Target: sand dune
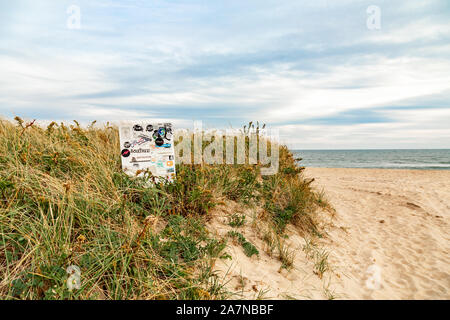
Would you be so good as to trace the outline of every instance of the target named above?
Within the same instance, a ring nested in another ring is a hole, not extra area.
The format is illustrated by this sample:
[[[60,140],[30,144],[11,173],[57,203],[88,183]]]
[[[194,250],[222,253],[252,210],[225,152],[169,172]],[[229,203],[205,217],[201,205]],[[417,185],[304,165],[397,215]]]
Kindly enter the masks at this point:
[[[233,259],[217,260],[215,270],[224,281],[229,291],[234,292],[233,299],[327,299],[328,282],[313,273],[313,262],[308,259],[302,249],[305,242],[293,226],[288,226],[285,234],[289,234],[289,239],[285,239],[285,246],[293,256],[293,267],[289,270],[283,268],[276,249],[270,254],[266,243],[262,240],[264,232],[265,223],[261,222],[258,216],[261,209],[251,208],[242,211],[242,207],[234,203],[230,202],[223,206],[219,207],[211,213],[213,217],[208,225],[208,229],[218,234],[222,237],[232,229],[227,223],[227,217],[233,213],[240,212],[246,215],[248,223],[238,230],[259,250],[259,256],[248,257],[244,253],[241,246],[236,243],[230,242],[226,250]]]
[[[283,269],[276,257],[267,254],[265,245],[254,226],[259,224],[258,213],[250,208],[244,212],[254,223],[240,230],[260,251],[259,257],[246,257],[239,245],[230,244],[228,251],[234,259],[217,262],[216,269],[226,278],[228,288],[237,293],[236,298],[257,298],[263,290],[263,298],[282,299],[290,298],[305,299],[325,299],[329,298],[352,299],[450,299],[450,231],[449,227],[450,205],[450,171],[308,168],[305,174],[316,179],[313,185],[318,189],[324,189],[327,198],[336,211],[333,217],[323,213],[328,235],[319,241],[319,250],[330,252],[328,260],[330,268],[321,279],[314,271],[314,263],[304,250],[305,241],[291,225],[288,229],[286,242],[294,256],[294,267],[289,271]],[[230,229],[226,222],[226,216],[238,211],[240,207],[228,205],[217,209],[209,227],[222,235]]]
[[[336,227],[330,228],[327,247],[331,250],[330,262],[344,275],[335,281],[335,288],[347,298],[362,299],[450,299],[450,231],[449,227],[450,209],[450,171],[391,170],[379,169],[358,169],[308,168],[307,175],[316,178],[315,186],[324,189],[329,200],[336,210],[336,216],[333,223]]]

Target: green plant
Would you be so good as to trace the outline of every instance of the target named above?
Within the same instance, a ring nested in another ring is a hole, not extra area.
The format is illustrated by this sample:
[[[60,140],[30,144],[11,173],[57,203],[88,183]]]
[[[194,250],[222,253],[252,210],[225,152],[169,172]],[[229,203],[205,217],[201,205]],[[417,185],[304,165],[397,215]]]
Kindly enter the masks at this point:
[[[293,267],[294,260],[295,256],[295,251],[291,250],[289,246],[285,242],[278,238],[277,245],[279,260],[280,260],[282,264],[282,268],[289,270]]]
[[[233,214],[229,219],[228,225],[229,225],[232,227],[240,227],[244,225],[245,223],[246,218],[245,215],[243,215]]]
[[[173,184],[147,184],[150,177],[140,178],[127,176],[121,169],[119,138],[117,128],[108,124],[102,126],[91,124],[85,128],[76,122],[69,124],[51,122],[46,128],[16,117],[16,124],[0,120],[0,290],[0,296],[5,299],[218,299],[230,296],[213,269],[215,258],[230,258],[223,251],[227,240],[211,235],[205,227],[211,209],[226,198],[245,206],[264,206],[271,221],[279,226],[279,231],[292,222],[309,232],[313,229],[314,199],[320,202],[301,175],[288,149],[280,145],[280,172],[271,177],[260,177],[260,165],[195,165],[177,164],[177,178]],[[71,292],[67,291],[65,269],[70,265],[77,265],[81,271],[81,288]],[[248,257],[259,253],[256,247],[242,236],[235,235]],[[237,216],[230,223],[236,227],[243,225],[245,221]],[[159,219],[160,227],[150,222],[155,217]],[[248,155],[249,142],[247,138],[245,146]],[[255,125],[250,122],[249,127],[255,130]],[[269,149],[277,146],[269,143]]]
[[[259,251],[257,249],[252,243],[248,242],[244,236],[240,233],[235,231],[229,231],[228,234],[231,237],[237,239],[238,243],[243,247],[244,251],[245,254],[249,257],[250,257],[254,255],[259,255]]]
[[[328,262],[328,258],[329,254],[330,253],[325,250],[320,250],[316,251],[315,256],[314,272],[321,278],[323,277],[324,273],[330,269]]]
[[[311,239],[305,239],[305,243],[303,246],[303,250],[308,258],[312,260],[314,264],[313,271],[319,278],[323,277],[324,273],[331,270],[328,260],[329,252],[323,249],[319,248],[315,242]]]

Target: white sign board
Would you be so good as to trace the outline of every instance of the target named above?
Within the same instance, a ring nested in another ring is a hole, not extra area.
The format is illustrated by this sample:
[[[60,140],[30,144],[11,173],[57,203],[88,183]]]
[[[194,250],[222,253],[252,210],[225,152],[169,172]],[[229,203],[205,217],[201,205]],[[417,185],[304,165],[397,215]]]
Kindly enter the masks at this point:
[[[175,166],[173,129],[171,123],[150,123],[137,121],[135,122],[120,122],[119,129],[120,142],[122,165],[123,171],[132,176],[143,174],[147,170],[151,172],[153,176],[171,181],[175,178]]]

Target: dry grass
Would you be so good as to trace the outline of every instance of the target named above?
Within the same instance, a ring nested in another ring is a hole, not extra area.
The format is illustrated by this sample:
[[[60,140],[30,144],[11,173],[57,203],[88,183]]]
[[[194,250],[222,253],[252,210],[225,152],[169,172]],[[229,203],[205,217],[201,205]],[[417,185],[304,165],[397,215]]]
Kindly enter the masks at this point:
[[[216,239],[203,227],[210,209],[225,198],[247,205],[263,205],[279,234],[288,223],[293,223],[306,232],[319,233],[314,222],[314,213],[321,204],[320,197],[311,190],[287,148],[280,146],[280,173],[262,178],[259,173],[260,166],[240,165],[177,165],[177,178],[174,184],[148,186],[144,178],[130,178],[121,171],[117,128],[107,125],[101,128],[53,123],[45,129],[17,118],[17,124],[0,120],[0,297],[6,299],[226,299],[228,294],[213,271],[214,260],[220,258],[227,239]],[[69,292],[66,285],[66,267],[73,264],[81,268],[81,289]],[[290,258],[287,251],[284,260],[289,264]],[[285,249],[279,249],[281,255]]]

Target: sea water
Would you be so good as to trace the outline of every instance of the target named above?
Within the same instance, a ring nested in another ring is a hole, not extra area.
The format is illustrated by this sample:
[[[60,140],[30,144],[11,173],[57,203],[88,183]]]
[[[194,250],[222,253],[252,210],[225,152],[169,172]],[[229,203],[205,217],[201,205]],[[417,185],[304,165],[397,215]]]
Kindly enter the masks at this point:
[[[293,154],[304,159],[298,163],[299,165],[307,167],[353,168],[378,168],[401,169],[443,170],[450,170],[450,149],[399,149],[395,150],[293,150]]]

